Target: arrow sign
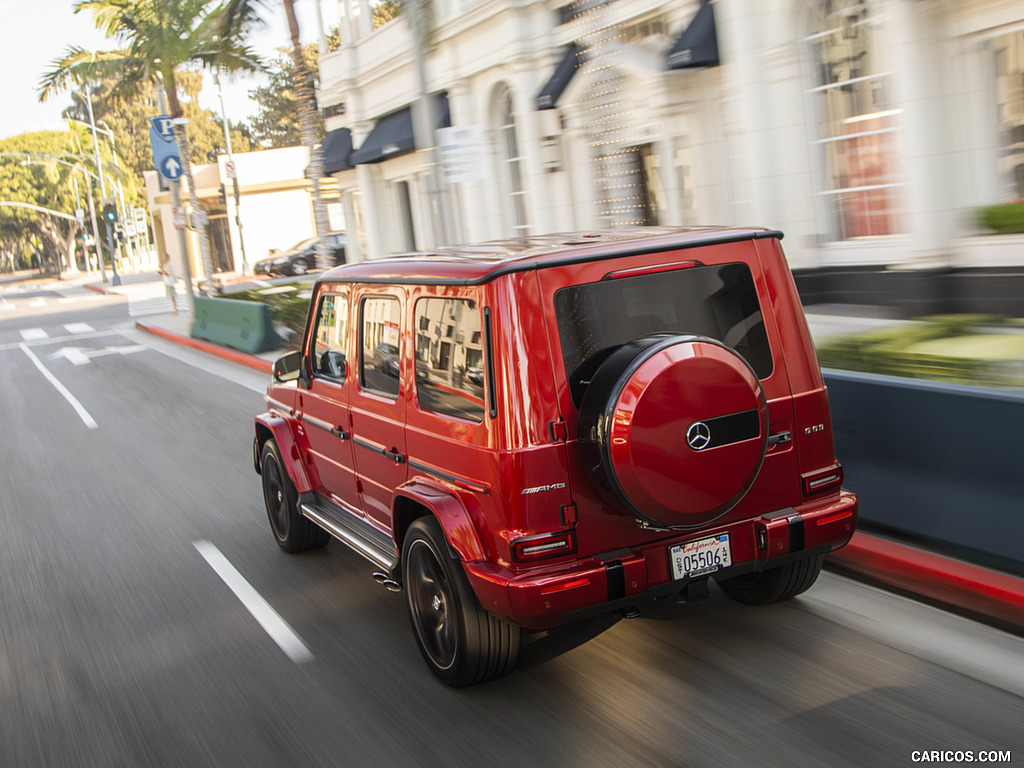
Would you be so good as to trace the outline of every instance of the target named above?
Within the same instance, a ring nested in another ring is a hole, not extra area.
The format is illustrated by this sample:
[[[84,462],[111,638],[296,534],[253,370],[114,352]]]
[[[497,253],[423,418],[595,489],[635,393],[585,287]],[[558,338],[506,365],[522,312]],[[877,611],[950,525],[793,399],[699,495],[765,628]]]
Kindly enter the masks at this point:
[[[160,161],[157,167],[160,174],[169,181],[176,181],[182,176],[182,167],[179,155],[175,154],[166,154]]]
[[[149,118],[150,126],[150,136],[154,167],[166,180],[174,181],[180,178],[181,174],[180,152],[173,131],[173,119],[168,115],[161,115]],[[175,158],[173,163],[167,165],[167,158]]]
[[[71,346],[63,347],[49,356],[50,360],[65,358],[75,366],[79,366],[90,363],[92,358],[115,354],[126,355],[146,349],[145,345],[125,345],[108,347],[101,349],[89,349]]]

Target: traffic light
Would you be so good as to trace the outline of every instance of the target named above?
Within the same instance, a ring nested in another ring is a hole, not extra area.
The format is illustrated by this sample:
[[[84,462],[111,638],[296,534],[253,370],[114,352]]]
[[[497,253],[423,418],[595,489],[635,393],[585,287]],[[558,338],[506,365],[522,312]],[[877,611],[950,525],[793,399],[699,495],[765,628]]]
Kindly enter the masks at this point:
[[[103,215],[104,220],[111,223],[116,223],[118,219],[116,207],[113,202],[107,202],[104,204]]]

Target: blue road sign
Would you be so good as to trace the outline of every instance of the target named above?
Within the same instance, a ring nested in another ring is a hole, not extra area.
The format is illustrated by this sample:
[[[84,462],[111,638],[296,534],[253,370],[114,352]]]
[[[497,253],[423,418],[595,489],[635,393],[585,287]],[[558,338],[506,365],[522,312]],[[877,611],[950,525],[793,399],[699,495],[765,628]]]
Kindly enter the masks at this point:
[[[161,160],[158,169],[159,173],[166,179],[170,181],[176,181],[182,176],[182,166],[180,161],[180,157],[176,154],[167,154]]]
[[[150,135],[154,168],[167,180],[174,181],[180,178],[182,172],[179,149],[173,131],[172,118],[168,115],[161,115],[154,117],[150,117]]]

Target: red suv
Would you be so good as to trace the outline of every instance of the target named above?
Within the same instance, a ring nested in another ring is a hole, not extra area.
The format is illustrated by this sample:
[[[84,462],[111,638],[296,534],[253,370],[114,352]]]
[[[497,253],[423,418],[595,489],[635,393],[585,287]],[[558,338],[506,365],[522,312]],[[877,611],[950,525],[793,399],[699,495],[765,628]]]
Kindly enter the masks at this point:
[[[278,360],[266,398],[268,411],[256,417],[255,458],[273,531],[280,548],[293,553],[340,539],[377,566],[376,580],[405,594],[416,639],[429,668],[449,686],[472,684],[509,672],[517,657],[521,628],[542,628],[594,612],[619,611],[632,616],[643,601],[674,594],[691,601],[706,597],[712,575],[727,596],[760,605],[790,598],[814,584],[826,553],[848,543],[856,524],[857,498],[841,488],[843,473],[834,453],[827,395],[778,232],[759,229],[631,229],[530,238],[352,264],[324,273],[316,284],[302,349]]]

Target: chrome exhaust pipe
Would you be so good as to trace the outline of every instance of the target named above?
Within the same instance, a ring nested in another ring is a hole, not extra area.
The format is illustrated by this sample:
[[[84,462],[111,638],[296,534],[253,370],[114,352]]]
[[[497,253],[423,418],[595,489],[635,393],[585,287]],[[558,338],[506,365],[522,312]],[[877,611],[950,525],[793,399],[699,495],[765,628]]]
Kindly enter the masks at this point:
[[[389,574],[381,572],[375,572],[372,577],[376,582],[392,592],[402,592],[402,585],[391,578]]]

